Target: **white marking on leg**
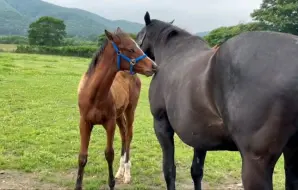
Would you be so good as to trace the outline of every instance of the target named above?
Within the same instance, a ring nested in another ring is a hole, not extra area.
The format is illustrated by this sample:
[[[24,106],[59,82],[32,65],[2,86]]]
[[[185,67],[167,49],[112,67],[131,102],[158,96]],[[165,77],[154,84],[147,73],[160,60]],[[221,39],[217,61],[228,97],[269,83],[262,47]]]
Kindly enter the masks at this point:
[[[125,172],[124,173],[124,183],[130,183],[131,179],[131,175],[130,171],[131,165],[131,161],[130,160],[126,163],[124,163]]]
[[[125,159],[126,155],[125,152],[123,156],[121,156],[120,161],[119,168],[116,174],[115,178],[119,179],[120,178],[124,175],[125,167],[124,162],[125,164]]]

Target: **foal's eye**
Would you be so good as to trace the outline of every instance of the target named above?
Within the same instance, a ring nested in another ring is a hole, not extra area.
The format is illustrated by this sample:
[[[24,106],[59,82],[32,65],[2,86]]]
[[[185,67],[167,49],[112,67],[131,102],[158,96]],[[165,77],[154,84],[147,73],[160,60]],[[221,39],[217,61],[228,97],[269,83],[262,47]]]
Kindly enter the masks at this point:
[[[129,52],[133,53],[134,51],[135,53],[134,49],[129,49]]]

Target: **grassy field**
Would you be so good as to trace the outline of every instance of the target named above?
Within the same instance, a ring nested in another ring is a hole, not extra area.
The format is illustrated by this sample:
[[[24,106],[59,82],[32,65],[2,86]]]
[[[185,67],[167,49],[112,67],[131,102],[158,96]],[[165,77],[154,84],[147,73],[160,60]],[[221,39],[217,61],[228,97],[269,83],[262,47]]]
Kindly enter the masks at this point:
[[[18,45],[12,44],[0,44],[0,51],[9,52],[11,52],[15,50],[17,46]]]
[[[77,155],[79,147],[79,134],[78,125],[79,117],[77,105],[77,86],[82,73],[86,70],[90,60],[79,58],[19,54],[7,53],[0,53],[0,145],[0,170],[7,171],[20,171],[32,174],[41,182],[53,184],[70,189],[74,187],[77,165]],[[151,115],[149,111],[148,90],[150,78],[141,77],[142,83],[142,92],[136,114],[134,137],[132,144],[132,183],[128,185],[116,185],[122,189],[165,189],[161,166],[161,151],[153,131]],[[204,181],[205,185],[208,189],[223,188],[231,184],[240,183],[240,176],[241,160],[238,152],[209,152],[206,158]],[[104,151],[106,139],[104,129],[100,126],[95,126],[90,144],[89,158],[85,173],[84,185],[85,189],[92,189],[105,188],[107,181],[107,164],[104,157]],[[177,180],[177,189],[193,189],[190,173],[190,168],[192,157],[192,149],[176,138],[175,142],[176,146]],[[279,159],[274,176],[275,189],[284,189],[284,182],[283,159]],[[119,164],[120,146],[120,139],[118,128],[115,139],[115,153],[114,172],[116,172]],[[19,179],[14,181],[17,183]]]

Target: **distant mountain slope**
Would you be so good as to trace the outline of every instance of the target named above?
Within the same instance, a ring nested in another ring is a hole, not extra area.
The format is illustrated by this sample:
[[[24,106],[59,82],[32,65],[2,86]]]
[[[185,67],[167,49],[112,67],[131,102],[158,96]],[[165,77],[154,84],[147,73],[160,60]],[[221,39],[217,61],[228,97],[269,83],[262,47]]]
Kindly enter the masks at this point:
[[[211,31],[206,31],[204,32],[199,32],[195,34],[198,36],[203,37],[207,35],[209,35],[207,34]]]
[[[39,0],[0,0],[0,35],[6,35],[10,34],[21,35],[26,35],[29,24],[37,19],[42,16],[51,16],[62,19],[64,20],[67,27],[67,33],[71,35],[81,36],[85,36],[96,35],[103,33],[105,28],[112,30],[116,29],[119,25],[124,30],[128,32],[135,33],[141,29],[143,25],[138,23],[131,22],[123,20],[117,20],[113,21],[92,13],[80,9],[68,8],[63,7],[52,4]]]

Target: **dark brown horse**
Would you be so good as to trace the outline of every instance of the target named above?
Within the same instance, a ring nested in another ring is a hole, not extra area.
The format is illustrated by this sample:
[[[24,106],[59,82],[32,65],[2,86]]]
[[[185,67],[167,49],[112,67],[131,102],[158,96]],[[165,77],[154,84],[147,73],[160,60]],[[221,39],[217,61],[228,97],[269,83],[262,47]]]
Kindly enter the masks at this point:
[[[113,167],[114,153],[113,144],[116,122],[119,128],[122,141],[122,146],[120,164],[116,177],[121,178],[124,174],[124,182],[129,183],[131,179],[130,170],[131,165],[130,160],[130,145],[133,134],[133,128],[134,116],[139,97],[141,85],[140,79],[135,75],[130,75],[136,72],[150,77],[156,70],[156,64],[149,58],[148,58],[129,35],[123,32],[119,29],[113,34],[105,30],[107,39],[102,46],[93,59],[87,72],[82,76],[78,90],[78,101],[80,113],[80,134],[81,140],[80,151],[78,161],[79,166],[76,184],[76,189],[82,189],[82,185],[84,169],[87,162],[88,148],[91,132],[94,125],[98,124],[103,125],[106,131],[107,139],[105,153],[105,157],[107,161],[109,170],[109,176],[108,181],[110,189],[114,189],[115,183],[113,172]],[[130,70],[130,73],[126,71],[118,71],[121,70]]]
[[[201,38],[166,22],[155,19],[150,20],[150,14],[145,13],[145,27],[137,34],[137,40],[144,52],[157,62],[159,68],[151,82],[149,92],[149,99],[151,112],[154,118],[154,129],[163,153],[163,171],[168,190],[175,190],[176,171],[174,159],[174,132],[185,143],[193,147],[194,151],[191,173],[195,189],[200,190],[205,157],[207,151],[223,150],[240,151],[242,159],[242,180],[245,190],[273,190],[272,177],[275,164],[283,152],[285,162],[286,190],[298,190],[298,55],[298,37],[293,35],[275,32],[245,32],[226,41],[215,51]]]

